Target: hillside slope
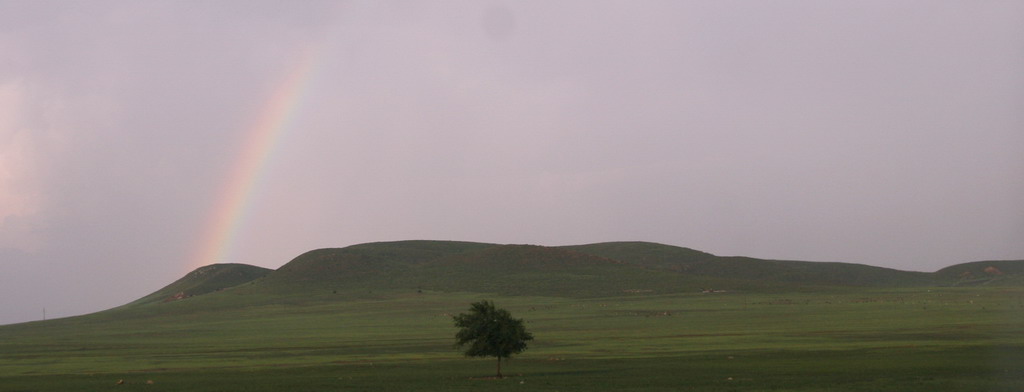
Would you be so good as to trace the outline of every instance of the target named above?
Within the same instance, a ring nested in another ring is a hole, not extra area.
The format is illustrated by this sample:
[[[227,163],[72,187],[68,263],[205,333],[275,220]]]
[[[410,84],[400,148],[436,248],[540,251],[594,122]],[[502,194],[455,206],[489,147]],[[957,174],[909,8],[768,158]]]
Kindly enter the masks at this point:
[[[859,264],[832,262],[815,262],[780,260],[769,260],[744,257],[722,257],[695,264],[686,271],[703,276],[733,277],[737,279],[754,280],[787,284],[814,286],[852,286],[875,287],[899,287],[929,285],[937,283],[928,273],[911,272]]]
[[[277,292],[293,292],[297,290],[342,291],[403,288],[410,289],[409,280],[417,280],[417,269],[426,264],[436,263],[440,259],[495,246],[491,244],[447,241],[418,241],[383,242],[354,245],[344,248],[329,248],[313,250],[298,256],[261,281],[256,289]]]
[[[954,285],[988,285],[992,284],[1001,285],[1019,285],[1024,284],[1024,260],[994,260],[992,261],[981,261],[959,264],[944,268],[934,273],[935,276]]]
[[[685,276],[677,274],[666,274],[613,259],[569,249],[528,245],[498,245],[492,247],[439,260],[418,269],[418,277],[428,279],[418,283],[435,290],[489,292],[511,295],[586,296],[609,296],[638,291],[674,292],[696,290],[697,286]]]
[[[585,245],[562,247],[616,259],[641,266],[708,278],[718,278],[772,284],[818,286],[879,286],[884,287],[925,285],[938,283],[931,275],[926,273],[902,271],[893,269],[850,263],[770,260],[747,257],[722,257],[688,248],[645,242],[610,242]]]
[[[249,264],[215,264],[197,268],[178,280],[159,290],[133,302],[129,305],[137,305],[161,302],[168,302],[215,292],[240,285],[264,277],[275,270],[250,265]]]

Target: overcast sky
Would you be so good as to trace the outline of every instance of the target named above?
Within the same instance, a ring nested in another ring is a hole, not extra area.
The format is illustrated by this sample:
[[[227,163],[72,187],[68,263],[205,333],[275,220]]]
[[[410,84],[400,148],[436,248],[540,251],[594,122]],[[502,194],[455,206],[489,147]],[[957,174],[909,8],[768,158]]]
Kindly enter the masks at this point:
[[[306,250],[375,241],[434,239],[563,245],[619,240],[645,240],[693,248],[721,255],[859,263],[925,272],[966,261],[1024,257],[1024,1],[442,1],[0,1],[0,324],[70,315],[102,310],[134,300],[170,283],[194,268],[232,171],[284,80],[312,52],[312,70],[259,169],[223,260],[277,268]]]

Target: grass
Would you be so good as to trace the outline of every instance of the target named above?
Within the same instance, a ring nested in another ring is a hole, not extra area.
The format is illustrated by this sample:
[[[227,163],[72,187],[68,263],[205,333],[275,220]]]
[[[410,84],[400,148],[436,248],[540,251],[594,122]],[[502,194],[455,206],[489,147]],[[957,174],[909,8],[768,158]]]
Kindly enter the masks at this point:
[[[598,390],[635,391],[949,391],[1017,390],[1024,385],[1019,375],[993,373],[985,362],[989,352],[977,349],[952,349],[936,351],[865,350],[852,352],[764,352],[729,356],[722,354],[697,354],[650,358],[620,359],[576,359],[557,361],[538,359],[513,359],[510,364],[511,377],[499,380],[481,377],[478,368],[460,360],[404,361],[256,369],[215,369],[184,372],[178,371],[19,377],[4,379],[7,390],[43,390],[49,389],[103,390],[114,387],[117,380],[125,380],[124,390],[169,391],[281,390],[298,391],[344,390],[349,391],[413,390],[471,391],[478,390],[513,391],[549,391]],[[964,362],[953,364],[947,359],[953,355]]]
[[[340,295],[282,301],[255,301],[227,294],[170,303],[123,308],[82,317],[0,327],[0,391],[108,390],[186,391],[471,390],[818,391],[1024,391],[1024,287],[977,287],[967,288],[849,289],[794,293],[639,294],[606,298],[500,297],[470,293],[376,293],[358,298]],[[493,360],[463,358],[452,346],[455,331],[449,315],[465,311],[470,302],[489,297],[524,321],[537,338],[528,350],[502,367],[511,377],[501,380],[487,379],[493,372]]]

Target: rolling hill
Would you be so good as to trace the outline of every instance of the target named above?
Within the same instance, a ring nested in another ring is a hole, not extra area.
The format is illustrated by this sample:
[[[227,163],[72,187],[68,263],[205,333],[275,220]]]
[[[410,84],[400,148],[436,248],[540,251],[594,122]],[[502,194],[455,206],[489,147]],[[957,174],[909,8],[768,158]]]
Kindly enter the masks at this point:
[[[805,290],[833,287],[897,287],[950,286],[968,284],[1024,284],[1024,261],[996,261],[959,264],[933,273],[914,272],[850,263],[769,260],[746,257],[723,257],[692,249],[648,242],[612,242],[570,246],[505,245],[469,242],[417,240],[360,244],[343,248],[316,249],[302,254],[275,270],[239,264],[221,264],[202,267],[171,284],[128,305],[143,306],[225,293],[258,301],[302,302],[432,291],[575,297],[593,297],[653,293],[697,292],[703,290],[764,291]]]

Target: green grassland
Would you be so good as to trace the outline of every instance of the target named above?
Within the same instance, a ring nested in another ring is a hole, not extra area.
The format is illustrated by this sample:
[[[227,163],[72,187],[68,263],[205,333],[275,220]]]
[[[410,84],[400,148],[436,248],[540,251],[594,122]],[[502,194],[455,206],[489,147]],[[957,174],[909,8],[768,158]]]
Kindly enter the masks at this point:
[[[269,304],[230,309],[227,303],[204,310],[182,306],[146,314],[121,309],[83,317],[7,326],[0,330],[0,391],[137,389],[154,391],[285,390],[690,390],[855,391],[1024,390],[1024,290],[1017,288],[937,288],[885,290],[839,290],[811,293],[740,293],[641,295],[606,298],[497,297],[498,304],[524,320],[537,339],[527,351],[506,364],[507,380],[488,379],[494,369],[492,360],[463,358],[452,346],[454,331],[450,317],[482,296],[470,293],[383,294],[377,299],[340,300],[304,306]]]
[[[204,267],[138,301],[111,310],[73,318],[0,326],[0,391],[95,391],[118,390],[175,391],[528,391],[1024,391],[1024,285],[1020,284],[1021,261],[967,263],[932,273],[907,272],[853,264],[723,258],[694,250],[647,243],[610,243],[557,248],[453,242],[411,241],[309,251],[275,271],[235,264]],[[494,359],[465,358],[455,349],[452,317],[479,299],[490,299],[523,320],[536,338],[528,350],[501,367],[508,378],[493,379]]]

